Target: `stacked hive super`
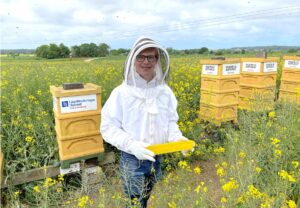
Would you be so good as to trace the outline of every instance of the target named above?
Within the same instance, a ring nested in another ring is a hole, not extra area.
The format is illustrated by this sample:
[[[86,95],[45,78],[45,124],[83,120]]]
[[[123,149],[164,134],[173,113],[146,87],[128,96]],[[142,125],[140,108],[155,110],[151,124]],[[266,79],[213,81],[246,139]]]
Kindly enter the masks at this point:
[[[242,58],[242,67],[240,83],[239,100],[239,108],[254,111],[265,111],[273,109],[274,105],[276,82],[278,58]]]
[[[61,162],[61,168],[69,168],[71,163],[79,162],[86,159],[93,158],[98,158],[98,160],[102,160],[104,156],[103,140],[99,132],[100,124],[101,100],[101,87],[91,83],[87,83],[82,89],[71,89],[65,90],[61,87],[50,86],[50,90],[52,94],[53,98],[55,121],[55,127],[59,149],[59,154]]]
[[[239,90],[240,68],[240,61],[237,59],[231,59],[225,60],[201,60],[202,68],[201,80],[200,101],[200,107],[199,118],[208,121],[217,125],[221,125],[222,122],[231,121],[237,121],[238,92]]]
[[[284,66],[282,71],[281,82],[279,98],[280,101],[286,101],[294,103],[300,104],[300,57],[298,56],[285,56],[283,57],[284,61]]]

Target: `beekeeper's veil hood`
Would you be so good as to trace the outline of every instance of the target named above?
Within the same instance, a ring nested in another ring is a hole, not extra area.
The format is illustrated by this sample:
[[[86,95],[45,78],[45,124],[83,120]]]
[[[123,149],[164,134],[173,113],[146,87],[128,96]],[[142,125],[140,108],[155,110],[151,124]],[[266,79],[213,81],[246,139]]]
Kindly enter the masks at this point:
[[[137,74],[134,63],[137,55],[142,51],[148,48],[156,48],[158,52],[158,60],[155,67],[156,78],[159,82],[159,84],[163,84],[167,79],[169,71],[169,57],[168,53],[165,48],[161,46],[156,42],[150,38],[144,36],[137,39],[128,55],[127,59],[125,63],[124,72],[124,80],[126,84],[136,86],[136,78]]]

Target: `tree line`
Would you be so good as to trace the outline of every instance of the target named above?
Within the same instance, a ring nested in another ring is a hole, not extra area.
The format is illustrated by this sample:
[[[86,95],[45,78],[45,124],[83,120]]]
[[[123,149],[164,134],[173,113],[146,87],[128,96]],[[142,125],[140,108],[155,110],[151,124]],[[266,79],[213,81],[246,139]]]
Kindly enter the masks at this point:
[[[121,55],[125,56],[129,53],[130,49],[118,48],[120,49],[110,49],[110,46],[105,43],[100,43],[98,46],[94,43],[84,43],[80,45],[76,45],[69,48],[62,43],[58,45],[52,43],[48,45],[42,45],[38,47],[35,51],[36,56],[38,57],[50,59],[58,58],[77,57],[104,57],[109,55],[116,56]],[[244,54],[248,51],[253,51],[247,48],[236,48],[228,49],[210,50],[205,47],[200,48],[179,50],[172,48],[167,48],[168,53],[171,55],[178,54],[178,55],[187,54],[210,54],[221,55],[231,53],[237,54],[239,53]],[[297,49],[291,48],[288,51],[288,53],[293,53],[297,52]],[[267,52],[271,52],[270,48]]]
[[[71,47],[71,49],[70,49],[62,43],[58,45],[52,43],[48,45],[42,45],[38,47],[35,51],[36,56],[38,57],[50,59],[58,58],[75,57],[103,57],[109,55],[109,49],[110,49],[109,45],[108,45],[104,43],[100,43],[98,46],[94,43],[85,43],[78,46],[76,45]]]

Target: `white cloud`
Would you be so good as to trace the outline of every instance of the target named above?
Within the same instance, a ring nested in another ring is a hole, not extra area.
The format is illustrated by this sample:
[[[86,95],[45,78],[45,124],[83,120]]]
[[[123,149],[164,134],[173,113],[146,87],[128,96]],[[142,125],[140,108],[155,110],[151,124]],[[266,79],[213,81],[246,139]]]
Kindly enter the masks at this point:
[[[287,0],[283,2],[278,0],[230,0],[226,1],[208,0],[203,1],[193,0],[180,0],[176,1],[166,0],[143,1],[137,0],[106,1],[102,0],[87,0],[83,1],[75,0],[12,0],[0,2],[2,48],[34,48],[42,44],[47,44],[51,42],[60,43],[62,42],[69,46],[86,42],[106,42],[114,48],[130,46],[136,37],[140,35],[149,35],[168,46],[175,48],[193,48],[200,46],[214,47],[217,43],[220,48],[234,46],[259,43],[299,45],[299,30],[295,29],[295,24],[300,21],[300,3],[296,0]]]
[[[94,10],[91,11],[87,10],[81,10],[77,11],[74,11],[72,15],[72,20],[77,23],[82,24],[94,24],[94,25],[99,23],[103,23],[105,20],[105,15],[98,11]]]

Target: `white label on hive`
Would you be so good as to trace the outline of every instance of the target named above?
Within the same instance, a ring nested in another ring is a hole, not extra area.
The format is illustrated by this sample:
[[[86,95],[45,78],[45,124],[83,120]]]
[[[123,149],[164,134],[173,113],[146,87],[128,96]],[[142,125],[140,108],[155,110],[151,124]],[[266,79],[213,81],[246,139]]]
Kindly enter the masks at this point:
[[[264,65],[264,72],[276,72],[277,70],[277,62],[265,62]]]
[[[218,75],[218,65],[203,65],[202,68],[202,74],[209,75]]]
[[[285,64],[284,67],[287,68],[295,68],[300,69],[300,61],[298,60],[285,60]]]
[[[240,73],[240,64],[238,63],[236,64],[223,64],[223,69],[222,74],[225,75],[239,75]]]
[[[258,62],[243,62],[243,67],[242,71],[245,72],[260,72],[260,63]]]
[[[66,113],[79,112],[84,111],[97,110],[97,101],[96,94],[92,94],[94,95],[73,96],[74,97],[61,97],[60,100],[61,113]]]
[[[56,97],[53,97],[53,107],[55,111],[58,111],[57,105],[57,101]]]
[[[64,175],[75,172],[79,172],[80,170],[80,163],[78,162],[79,163],[70,164],[70,168],[64,169],[60,168],[60,174]]]

